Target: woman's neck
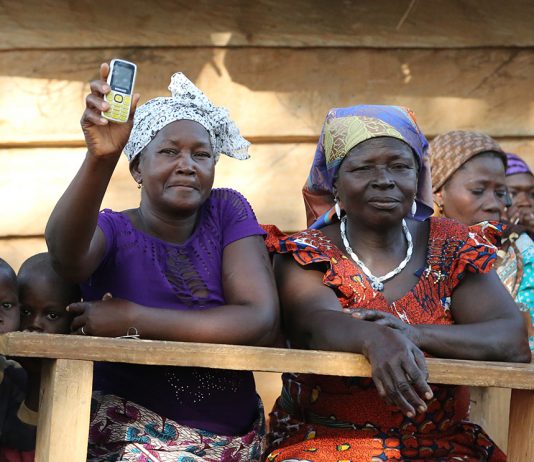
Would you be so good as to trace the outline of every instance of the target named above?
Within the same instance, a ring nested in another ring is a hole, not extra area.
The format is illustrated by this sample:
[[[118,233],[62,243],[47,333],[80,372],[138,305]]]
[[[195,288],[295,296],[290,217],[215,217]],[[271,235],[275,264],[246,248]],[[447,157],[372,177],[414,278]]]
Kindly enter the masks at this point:
[[[189,215],[177,216],[170,216],[145,205],[142,200],[139,208],[136,209],[138,226],[142,231],[166,242],[179,244],[187,240],[192,234],[195,228],[199,212],[198,210]]]
[[[351,221],[347,216],[346,229],[346,233],[350,244],[352,248],[363,261],[371,261],[375,260],[374,256],[383,255],[389,255],[393,257],[398,254],[406,253],[407,245],[401,222],[391,226],[376,226],[371,227],[360,222]]]

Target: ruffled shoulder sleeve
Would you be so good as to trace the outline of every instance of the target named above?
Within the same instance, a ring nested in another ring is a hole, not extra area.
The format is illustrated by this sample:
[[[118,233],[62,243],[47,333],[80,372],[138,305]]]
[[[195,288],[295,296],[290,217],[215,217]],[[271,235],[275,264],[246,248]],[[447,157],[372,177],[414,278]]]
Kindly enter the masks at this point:
[[[333,249],[333,247],[328,239],[321,231],[317,230],[307,229],[303,231],[288,235],[279,230],[275,225],[262,225],[263,229],[268,233],[265,241],[268,251],[272,254],[291,254],[300,265],[329,262],[330,258],[327,254],[329,249]]]
[[[487,273],[493,268],[496,261],[498,248],[501,244],[501,238],[506,227],[503,224],[496,222],[483,222],[473,226],[467,226],[458,224],[452,228],[451,244],[457,239],[453,245],[457,246],[451,268],[451,280],[452,288],[455,288],[465,276],[466,273],[483,274]]]

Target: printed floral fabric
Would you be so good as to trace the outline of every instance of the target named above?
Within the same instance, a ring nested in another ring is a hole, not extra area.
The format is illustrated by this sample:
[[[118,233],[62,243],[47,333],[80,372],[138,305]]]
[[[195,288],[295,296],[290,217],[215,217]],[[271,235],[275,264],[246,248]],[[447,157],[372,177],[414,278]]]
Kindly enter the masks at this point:
[[[519,303],[520,309],[529,313],[530,315],[532,325],[534,326],[534,243],[530,237],[526,234],[522,234],[516,242],[516,244],[520,252],[523,263],[523,273],[516,299]],[[530,336],[529,341],[531,351],[534,351],[534,336]]]
[[[302,374],[284,374],[282,394],[277,401],[270,416],[271,431],[268,438],[269,450],[267,460],[273,462],[326,462],[336,461],[367,462],[406,461],[447,462],[451,461],[478,462],[483,459],[492,462],[506,461],[505,456],[479,426],[467,421],[469,398],[467,387],[432,385],[434,397],[428,404],[428,411],[413,418],[406,417],[396,407],[388,405],[379,396],[371,379],[321,376]],[[266,227],[269,233],[267,243],[269,250],[275,253],[290,253],[299,264],[324,263],[326,268],[322,282],[335,291],[342,306],[353,308],[363,307],[387,312],[411,324],[454,324],[450,309],[451,295],[467,272],[485,273],[491,270],[496,258],[496,247],[501,231],[500,225],[485,223],[469,228],[452,220],[431,217],[426,264],[421,270],[419,282],[404,296],[389,305],[382,293],[373,290],[369,281],[359,268],[338,249],[320,230],[309,229],[290,236],[284,235],[274,227]]]
[[[143,407],[114,395],[104,395],[96,392],[93,397],[89,439],[89,449],[88,462],[252,462],[259,461],[262,453],[265,430],[263,406],[259,403],[258,418],[250,432],[242,436],[225,436],[181,425],[174,421],[161,416]]]

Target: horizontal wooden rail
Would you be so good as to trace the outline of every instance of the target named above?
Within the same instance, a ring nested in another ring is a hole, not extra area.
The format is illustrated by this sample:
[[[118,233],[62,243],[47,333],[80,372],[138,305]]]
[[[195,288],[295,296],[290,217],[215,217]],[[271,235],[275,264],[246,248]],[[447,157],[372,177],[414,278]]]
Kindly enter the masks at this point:
[[[14,332],[0,335],[0,353],[9,356],[45,358],[43,364],[35,462],[86,462],[87,453],[93,361],[121,362],[152,365],[192,366],[241,370],[310,373],[328,375],[369,377],[372,369],[365,357],[359,354],[228,345],[104,338],[85,336],[56,335]],[[508,462],[534,461],[534,364],[517,364],[428,358],[427,362],[429,371],[429,381],[433,383],[511,388],[510,421],[508,436]]]
[[[93,361],[120,362],[151,365],[191,366],[241,370],[306,373],[329,375],[371,377],[371,367],[363,355],[350,353],[272,348],[230,345],[141,340],[59,335],[14,332],[0,336],[0,353],[10,356],[19,356]],[[428,358],[429,380],[434,383],[479,386],[499,387],[519,389],[534,389],[534,364],[521,364]]]

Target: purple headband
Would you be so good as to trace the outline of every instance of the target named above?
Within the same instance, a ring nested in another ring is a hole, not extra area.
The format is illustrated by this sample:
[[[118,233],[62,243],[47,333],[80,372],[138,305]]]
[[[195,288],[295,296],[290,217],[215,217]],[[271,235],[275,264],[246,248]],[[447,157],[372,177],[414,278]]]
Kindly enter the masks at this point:
[[[522,173],[526,173],[534,176],[532,172],[526,163],[523,159],[516,155],[511,153],[507,153],[507,165],[506,176],[509,176]]]

